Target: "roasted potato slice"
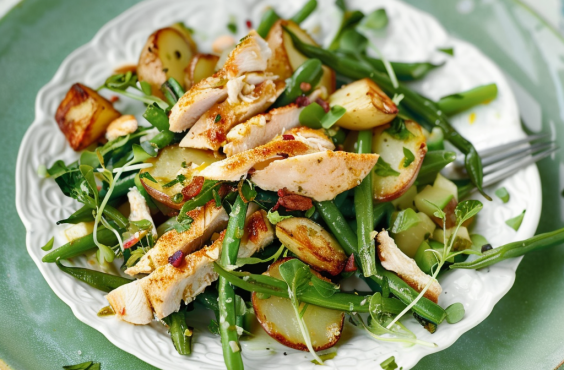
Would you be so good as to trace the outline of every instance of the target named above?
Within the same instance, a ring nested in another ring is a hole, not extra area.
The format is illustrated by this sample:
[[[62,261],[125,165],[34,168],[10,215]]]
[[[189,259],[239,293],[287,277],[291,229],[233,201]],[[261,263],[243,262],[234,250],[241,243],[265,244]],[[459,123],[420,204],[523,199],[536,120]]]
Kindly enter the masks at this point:
[[[174,209],[180,209],[184,202],[175,203],[173,199],[175,195],[181,193],[184,186],[188,185],[199,170],[212,163],[221,159],[220,157],[216,157],[212,152],[203,150],[188,148],[182,148],[177,145],[172,145],[161,150],[156,158],[152,158],[146,161],[154,166],[140,171],[140,180],[149,195],[156,200]],[[178,183],[167,187],[166,185],[177,178],[180,173],[185,177],[184,184]],[[148,173],[158,182],[155,183],[141,174]]]
[[[77,151],[84,149],[99,139],[105,132],[110,123],[121,115],[117,110],[115,110],[111,103],[95,91],[79,83],[75,83],[69,90],[57,110],[55,115],[55,119],[59,127],[67,139],[71,147]]]
[[[391,169],[400,175],[389,174],[386,176],[378,176],[374,170],[373,186],[374,199],[378,201],[390,201],[399,197],[407,191],[414,182],[427,151],[425,140],[421,126],[412,121],[405,121],[405,127],[411,134],[409,138],[403,140],[393,136],[387,131],[390,127],[389,125],[381,126],[374,130],[373,143],[372,149],[374,153],[378,153],[384,162],[390,165]],[[407,158],[404,152],[404,149],[409,151],[414,157],[411,163],[405,167]]]
[[[391,99],[382,91],[378,85],[368,78],[364,78],[353,82],[342,87],[330,96],[329,101],[330,106],[339,105],[346,108],[346,113],[336,122],[341,127],[357,131],[364,130],[387,124],[395,118],[398,112],[398,109]]]
[[[283,27],[285,27],[295,34],[304,42],[311,45],[319,46],[311,36],[294,22],[290,20],[279,20],[272,27],[267,38],[268,45],[273,51],[273,55],[269,64],[269,71],[279,75],[281,79],[288,78],[299,66],[305,62],[308,58],[299,52],[294,46],[290,36],[284,31]],[[336,76],[334,71],[327,66],[323,66],[324,73],[317,87],[324,86],[330,96],[336,90]]]
[[[153,95],[163,97],[159,87],[169,78],[173,76],[179,83],[184,83],[184,72],[190,61],[194,53],[190,44],[186,40],[186,36],[180,31],[171,27],[166,27],[158,30],[151,34],[143,48],[138,62],[137,71],[139,80],[148,82],[151,86]]]
[[[290,299],[280,297],[272,296],[266,299],[259,298],[256,293],[252,293],[252,299],[253,305],[256,316],[263,329],[273,338],[279,342],[289,347],[304,351],[308,350],[299,327]],[[309,304],[303,316],[311,338],[313,349],[318,351],[332,347],[339,339],[341,335],[344,321],[344,314],[343,312],[320,307]],[[291,258],[284,258],[272,264],[269,269],[265,274],[282,280],[279,270],[279,266]],[[322,279],[327,280],[316,272],[312,271],[318,277]],[[302,302],[300,309],[305,305]]]
[[[187,90],[192,86],[204,79],[213,75],[214,74],[216,65],[220,57],[210,54],[197,54],[192,57],[189,65],[186,67],[185,71],[184,82],[186,90]]]
[[[180,32],[192,50],[193,54],[198,52],[198,48],[196,43],[193,39],[192,36],[192,32],[185,24],[181,22],[177,22],[170,26],[172,28]]]
[[[282,243],[300,259],[311,266],[316,270],[322,272],[327,272],[334,276],[339,274],[345,266],[347,259],[346,255],[341,247],[333,236],[319,225],[307,218],[295,217],[276,223],[276,235]]]

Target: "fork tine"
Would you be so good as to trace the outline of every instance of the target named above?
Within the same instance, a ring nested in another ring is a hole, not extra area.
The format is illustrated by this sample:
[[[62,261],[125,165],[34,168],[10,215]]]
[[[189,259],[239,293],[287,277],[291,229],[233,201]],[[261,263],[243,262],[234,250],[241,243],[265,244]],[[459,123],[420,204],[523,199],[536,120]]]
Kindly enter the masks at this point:
[[[483,159],[482,163],[484,167],[500,162],[506,159],[515,157],[521,155],[525,153],[530,154],[543,150],[555,145],[555,142],[542,142],[544,143],[533,144],[535,145],[525,147],[517,148],[513,150],[502,152],[488,157]]]
[[[547,148],[543,148],[538,150],[530,150],[524,151],[515,156],[506,159],[492,164],[487,166],[484,166],[483,171],[484,176],[504,169],[523,158],[530,157],[530,155],[546,151],[556,147],[556,145],[552,146],[547,146]]]
[[[529,143],[533,141],[545,138],[549,138],[550,134],[534,134],[536,135],[531,135],[523,139],[521,139],[508,143],[495,147],[484,149],[479,151],[479,155],[483,158],[489,157],[498,153],[503,152],[508,149],[514,148],[523,144]]]
[[[483,186],[486,187],[496,183],[510,176],[529,165],[541,160],[542,159],[557,151],[560,148],[556,147],[552,147],[544,151],[538,153],[531,157],[526,158],[524,161],[517,161],[510,165],[505,168],[504,170],[493,173],[484,177],[483,182]]]

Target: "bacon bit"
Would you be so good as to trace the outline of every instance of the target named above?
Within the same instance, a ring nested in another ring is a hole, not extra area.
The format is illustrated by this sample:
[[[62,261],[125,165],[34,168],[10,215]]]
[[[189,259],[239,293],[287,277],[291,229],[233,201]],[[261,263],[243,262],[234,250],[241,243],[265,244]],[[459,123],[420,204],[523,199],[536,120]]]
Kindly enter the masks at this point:
[[[237,191],[239,190],[235,187],[233,187],[230,185],[225,183],[221,185],[218,191],[219,194],[221,198],[222,198],[228,194],[228,193]]]
[[[119,97],[119,96],[114,95],[110,97],[110,102],[113,103],[114,103],[120,100]]]
[[[313,205],[312,201],[310,198],[300,195],[291,193],[285,188],[282,189],[278,190],[278,194],[279,198],[272,210],[275,211],[281,206],[290,211],[296,210],[301,211],[306,211],[310,209]]]
[[[330,108],[329,103],[324,100],[320,98],[318,98],[314,101],[317,103],[324,109],[326,113],[329,112]]]
[[[256,171],[257,170],[253,167],[248,171],[248,175],[251,175],[255,173]]]
[[[281,135],[283,136],[283,140],[287,141],[288,140],[295,140],[295,137],[293,135],[289,134],[283,134],[285,135]]]
[[[137,237],[134,236],[128,239],[123,243],[123,247],[124,249],[128,249],[132,247],[140,241]]]
[[[180,250],[176,252],[173,255],[168,258],[168,262],[173,266],[177,268],[181,265],[184,258],[184,254],[183,251]]]
[[[120,313],[121,316],[124,316],[126,312],[126,309],[127,308],[123,307]]]
[[[277,153],[277,155],[283,157],[283,158],[287,158],[290,156],[286,153]]]
[[[188,185],[182,189],[183,200],[186,201],[193,198],[199,194],[201,190],[204,183],[204,178],[201,176],[195,176],[192,180],[189,185]]]
[[[307,92],[311,90],[311,84],[306,82],[302,82],[301,84],[300,82],[300,88],[303,92]]]
[[[344,270],[344,272],[352,272],[357,271],[357,267],[355,263],[354,254],[351,254],[347,260]]]
[[[252,29],[252,24],[251,20],[247,20],[246,23],[246,25],[248,29]]]
[[[311,102],[310,99],[306,96],[299,96],[296,100],[298,107],[303,107],[307,106],[312,103]]]
[[[344,146],[342,144],[338,144],[336,147],[335,151],[344,151]]]

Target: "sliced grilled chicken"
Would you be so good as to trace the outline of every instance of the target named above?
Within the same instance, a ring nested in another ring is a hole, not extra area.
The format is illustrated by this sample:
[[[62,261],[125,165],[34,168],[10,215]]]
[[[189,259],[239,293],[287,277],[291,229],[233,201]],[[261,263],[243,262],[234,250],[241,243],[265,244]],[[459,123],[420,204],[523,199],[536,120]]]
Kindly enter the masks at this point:
[[[259,187],[265,190],[275,191],[284,188],[293,193],[309,197],[317,201],[331,200],[337,195],[358,185],[370,172],[378,160],[378,154],[358,154],[339,151],[335,152],[327,150],[325,151],[302,155],[291,158],[275,161],[271,163],[263,169],[255,171],[252,175],[252,181]]]
[[[301,126],[286,131],[281,135],[277,136],[274,140],[285,140],[292,139],[296,140],[301,141],[318,149],[318,151],[330,150],[334,150],[335,146],[331,139],[325,135],[324,131],[320,129],[313,129],[305,126]]]
[[[267,80],[254,87],[253,91],[249,94],[244,96],[245,100],[238,100],[234,102],[230,99],[215,105],[204,114],[200,118],[183,139],[180,144],[181,147],[186,147],[204,149],[210,149],[216,151],[225,143],[227,134],[235,125],[245,121],[256,114],[264,112],[276,99],[282,90],[272,80]],[[235,98],[239,95],[238,87],[233,87]]]
[[[387,231],[384,230],[377,235],[378,247],[378,254],[383,267],[388,270],[397,273],[399,277],[416,290],[421,292],[424,288],[432,279],[432,277],[424,273],[417,265],[415,261],[404,254],[396,245],[394,241],[389,235]],[[434,279],[424,296],[436,303],[442,291],[440,284]]]
[[[255,116],[245,122],[233,127],[226,136],[227,142],[223,149],[226,156],[231,156],[236,154],[265,144],[286,130],[300,126],[299,116],[303,108],[298,107],[296,103],[287,106],[273,109],[266,113]]]
[[[134,324],[141,325],[148,325],[153,319],[153,311],[148,299],[144,292],[141,280],[137,280],[124,285],[110,292],[106,297],[109,303],[115,312],[118,319]]]
[[[267,62],[272,53],[268,45],[255,31],[251,31],[248,36],[243,39],[229,55],[222,69],[212,76],[203,80],[198,83],[185,93],[173,107],[169,118],[170,124],[170,130],[174,132],[181,132],[193,126],[201,116],[216,104],[225,100],[228,96],[227,84],[230,80],[238,77],[247,72],[264,72],[267,67]]]
[[[118,318],[131,323],[142,324],[148,324],[151,320],[147,318],[147,312],[155,312],[157,318],[161,319],[178,310],[182,300],[188,303],[219,277],[213,270],[213,263],[220,258],[224,232],[220,236],[212,245],[203,248],[185,257],[184,262],[181,266],[175,267],[169,264],[160,267],[148,276],[133,283],[127,284],[109,293],[107,298],[112,306],[124,312],[138,312],[144,316],[135,317],[131,315],[127,316],[118,316]],[[244,231],[239,250],[238,257],[243,258],[249,257],[272,242],[274,235],[272,226],[269,222],[265,210],[259,210],[247,217]],[[134,302],[134,297],[142,296],[147,300],[143,302],[142,308],[134,311],[122,303]]]
[[[189,254],[202,247],[203,243],[210,238],[212,234],[226,227],[229,218],[223,207],[215,208],[215,201],[212,200],[204,206],[189,212],[189,216],[193,219],[190,229],[184,232],[180,233],[173,229],[162,235],[157,241],[154,247],[142,257],[138,263],[124,272],[130,275],[145,274],[150,273],[157,268],[168,263],[168,258],[176,252],[180,250],[185,254]]]
[[[153,226],[152,231],[154,237],[157,238],[157,231],[148,206],[145,199],[136,187],[132,187],[127,194],[130,206],[130,210],[129,221],[138,221],[145,220],[150,221]]]
[[[311,153],[319,151],[319,143],[323,134],[312,133],[307,130],[316,131],[309,129],[305,130],[300,127],[296,134],[291,136],[290,140],[285,140],[283,136],[279,136],[272,141],[264,145],[237,154],[220,161],[213,163],[200,172],[200,176],[209,179],[233,181],[237,181],[246,175],[253,168],[258,169],[267,165],[274,160]],[[298,135],[299,131],[306,133],[312,137],[306,137],[302,135]],[[329,139],[326,140],[330,143]]]

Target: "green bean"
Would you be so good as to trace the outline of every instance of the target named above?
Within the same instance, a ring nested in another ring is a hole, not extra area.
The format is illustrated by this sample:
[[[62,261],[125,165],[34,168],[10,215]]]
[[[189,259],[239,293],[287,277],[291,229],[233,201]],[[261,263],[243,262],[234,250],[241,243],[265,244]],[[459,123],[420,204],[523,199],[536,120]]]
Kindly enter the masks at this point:
[[[362,270],[362,266],[358,264],[359,259],[356,244],[356,236],[338,209],[331,200],[322,202],[314,202],[314,204],[332,233],[346,253],[348,255],[353,254],[358,267]],[[368,278],[380,286],[384,285],[384,279],[388,279],[388,284],[392,293],[406,305],[410,303],[420,294],[412,288],[394,273],[386,270],[382,266],[377,263],[377,273]],[[426,298],[421,298],[412,309],[416,313],[428,320],[438,324],[443,321],[446,316],[444,309]]]
[[[310,85],[312,90],[319,82],[323,74],[323,70],[321,61],[314,59],[309,59],[299,66],[290,78],[286,80],[286,86],[283,92],[273,105],[275,107],[279,107],[287,105],[293,102],[305,92],[302,89],[302,83],[306,83]]]
[[[57,259],[67,259],[81,255],[88,251],[98,248],[97,247],[93,239],[93,234],[89,234],[81,238],[79,238],[60,247],[52,251],[43,257],[42,261],[48,263],[53,263],[57,261]],[[97,239],[99,243],[106,245],[114,245],[118,243],[118,240],[115,234],[110,230],[103,227],[99,227],[97,233]],[[117,232],[121,234],[121,233],[125,232],[125,228],[117,228]],[[116,226],[115,224],[111,226]]]
[[[290,19],[294,22],[299,25],[300,24],[306,19],[307,19],[312,12],[316,9],[317,5],[317,1],[315,0],[310,0]]]
[[[240,277],[226,270],[216,263],[213,268],[220,276],[236,287],[252,292],[256,292],[285,298],[289,298],[287,284],[283,281],[270,276],[250,274],[238,274]],[[368,302],[363,303],[367,296],[344,293],[336,293],[329,297],[323,297],[312,287],[307,289],[300,295],[299,300],[303,302],[335,310],[361,312],[368,312],[369,307]]]
[[[160,132],[168,131],[170,127],[168,115],[166,114],[165,110],[161,109],[158,105],[154,104],[148,106],[143,114],[143,116],[153,127],[157,128]]]
[[[199,194],[195,197],[185,202],[180,211],[179,210],[178,221],[181,222],[188,217],[186,213],[198,207],[203,206],[208,202],[213,199],[213,191],[217,189],[221,183],[221,182],[213,180],[205,180],[205,181]]]
[[[430,71],[440,66],[435,64],[423,62],[421,63],[412,63],[390,62],[396,76],[400,81],[410,81],[417,80],[422,78]],[[382,60],[374,58],[366,57],[366,59],[374,69],[382,73],[387,73],[384,63]]]
[[[370,172],[354,190],[354,202],[356,211],[357,229],[357,235],[358,253],[364,276],[367,277],[376,273],[375,256],[375,242],[371,235],[374,230],[373,223],[373,198],[372,179],[371,172]],[[358,139],[358,154],[372,153],[372,130],[364,130],[359,132]]]
[[[491,249],[485,252],[475,260],[468,262],[455,263],[449,266],[452,269],[480,269],[486,267],[504,260],[521,256],[529,252],[555,246],[564,243],[564,228],[550,232],[541,234],[525,240],[509,243],[497,248]]]
[[[178,81],[174,77],[170,77],[166,82],[161,85],[161,91],[170,105],[172,106],[183,96],[185,92],[183,88]]]
[[[235,294],[233,288],[225,278],[220,276],[218,283],[219,301],[219,309],[220,319],[219,328],[225,364],[228,369],[244,369],[236,327],[236,303]],[[246,212],[248,204],[244,202],[240,195],[237,197],[230,213],[230,217],[225,235],[223,240],[220,260],[221,266],[235,265],[237,261],[237,256],[244,227]],[[234,349],[230,344],[235,343],[239,350]]]
[[[461,112],[480,104],[486,103],[496,98],[498,91],[496,83],[486,85],[482,85],[467,91],[446,96],[442,98],[437,102],[437,106],[445,115],[450,116]]]
[[[262,38],[266,38],[267,37],[269,32],[272,27],[280,18],[278,14],[271,8],[270,8],[266,10],[261,19],[261,21],[256,31]]]
[[[208,309],[215,312],[219,311],[218,300],[218,292],[211,287],[207,287],[205,291],[201,293],[196,296],[196,301],[201,304]]]
[[[94,217],[92,213],[92,209],[89,205],[84,205],[72,214],[67,218],[62,220],[57,221],[56,225],[65,224],[76,224],[82,222],[87,222],[94,221]]]
[[[108,204],[106,204],[105,208],[104,206],[103,214],[113,220],[117,225],[117,227],[124,229],[129,225],[129,220],[122,215],[121,212],[112,206]]]
[[[116,182],[112,193],[109,200],[112,200],[118,198],[128,193],[129,189],[135,185],[134,180],[138,173],[132,173],[124,177],[119,178]],[[101,198],[105,197],[108,187],[104,187],[100,190],[99,195]]]
[[[418,174],[417,179],[417,185],[423,185],[432,183],[436,178],[438,173],[450,163],[456,160],[456,153],[449,151],[431,151],[426,154]]]
[[[163,319],[168,326],[168,330],[175,348],[180,355],[191,355],[191,349],[192,335],[186,335],[188,330],[191,334],[192,330],[187,324],[186,320],[187,312],[182,310],[171,314]]]
[[[466,156],[465,165],[469,177],[477,188],[487,199],[492,200],[482,189],[483,175],[481,158],[473,145],[459,134],[451,125],[434,102],[423,97],[402,84],[395,88],[388,76],[375,70],[356,60],[340,56],[335,53],[303,42],[289,30],[285,28],[286,32],[290,35],[296,49],[308,57],[318,59],[338,73],[354,79],[370,78],[380,86],[384,92],[391,96],[398,94],[404,95],[401,105],[417,115],[431,126],[436,126],[442,129],[446,139],[462,152]]]
[[[161,149],[171,144],[175,138],[175,133],[174,133],[170,131],[162,131],[149,141],[150,143],[154,145],[159,149]]]
[[[95,288],[105,292],[109,292],[121,286],[134,281],[130,279],[93,270],[75,267],[69,267],[62,265],[58,259],[55,261],[60,270],[82,281]]]
[[[383,202],[385,203],[380,203],[373,206],[373,229],[375,229],[382,221],[386,216],[390,217],[395,210],[394,206],[389,202]],[[347,221],[350,227],[353,231],[357,229],[357,222],[356,218],[351,220]],[[347,216],[344,211],[346,210],[346,203],[343,207],[339,207],[344,217],[348,217]],[[388,221],[387,224],[382,227],[386,228],[390,225]]]

